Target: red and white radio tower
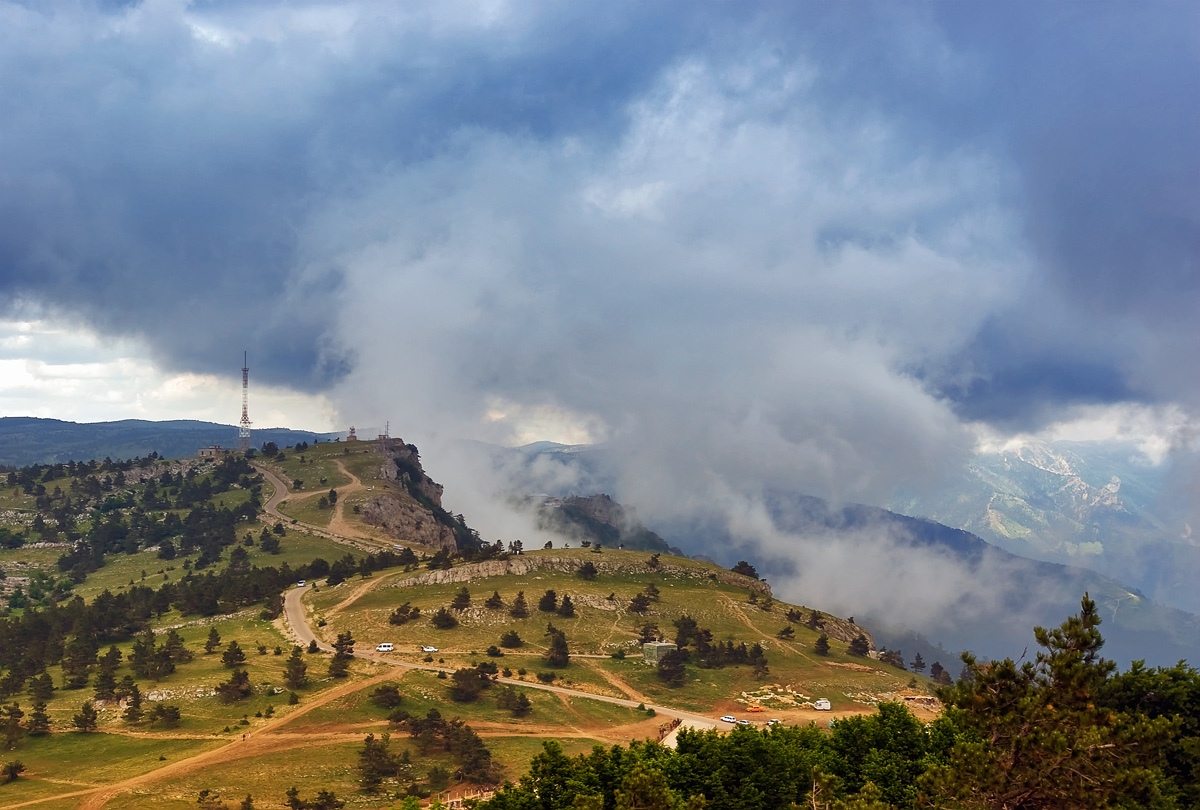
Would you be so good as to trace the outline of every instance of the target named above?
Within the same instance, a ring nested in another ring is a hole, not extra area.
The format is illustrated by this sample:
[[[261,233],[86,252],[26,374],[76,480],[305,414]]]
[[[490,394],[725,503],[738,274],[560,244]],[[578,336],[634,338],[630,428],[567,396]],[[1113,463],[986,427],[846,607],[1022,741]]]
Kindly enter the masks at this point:
[[[244,355],[244,363],[242,371],[242,382],[243,386],[242,395],[242,410],[239,431],[239,450],[243,453],[250,449],[250,442],[251,422],[248,416],[248,351]]]

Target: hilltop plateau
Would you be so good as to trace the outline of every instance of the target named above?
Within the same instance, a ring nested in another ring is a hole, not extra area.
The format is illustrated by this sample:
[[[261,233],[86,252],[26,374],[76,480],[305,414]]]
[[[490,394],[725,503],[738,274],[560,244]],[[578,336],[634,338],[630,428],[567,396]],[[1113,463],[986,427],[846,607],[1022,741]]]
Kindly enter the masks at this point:
[[[62,808],[218,807],[252,794],[255,808],[284,808],[295,785],[305,806],[317,807],[323,790],[352,807],[391,807],[409,795],[453,798],[521,776],[544,739],[557,739],[567,753],[669,735],[676,726],[730,729],[719,717],[728,713],[762,728],[773,717],[788,725],[870,714],[881,700],[906,700],[922,717],[934,717],[933,681],[905,671],[899,654],[873,650],[870,633],[852,621],[778,600],[747,564],[734,571],[683,557],[606,547],[573,537],[550,549],[523,549],[519,540],[489,543],[441,506],[441,487],[424,475],[416,448],[398,441],[264,444],[251,463],[239,456],[166,460],[153,455],[121,461],[43,465],[12,470],[1,490],[0,693],[10,748],[0,761],[21,765],[16,780],[0,787],[0,807]],[[391,746],[393,770],[368,787],[363,750],[380,742]],[[645,661],[642,642],[662,638],[689,652],[686,659],[662,645],[659,663]],[[830,700],[832,712],[814,709],[816,699]],[[379,520],[386,509],[408,520]]]

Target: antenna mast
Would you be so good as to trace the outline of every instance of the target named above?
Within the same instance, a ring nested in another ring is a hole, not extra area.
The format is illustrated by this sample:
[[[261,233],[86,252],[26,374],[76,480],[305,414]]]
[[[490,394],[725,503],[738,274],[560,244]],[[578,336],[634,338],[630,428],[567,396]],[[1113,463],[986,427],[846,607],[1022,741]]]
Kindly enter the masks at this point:
[[[242,410],[239,431],[239,451],[245,453],[250,447],[250,436],[251,422],[248,416],[248,352],[244,352],[244,363],[242,371]]]

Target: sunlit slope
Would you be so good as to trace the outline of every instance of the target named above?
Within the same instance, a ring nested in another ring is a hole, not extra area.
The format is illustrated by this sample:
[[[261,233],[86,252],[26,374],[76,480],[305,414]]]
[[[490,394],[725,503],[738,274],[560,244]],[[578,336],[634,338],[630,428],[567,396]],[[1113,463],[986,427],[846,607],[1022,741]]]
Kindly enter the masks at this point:
[[[429,658],[457,668],[489,659],[488,648],[504,653],[495,662],[530,681],[552,672],[576,688],[617,696],[628,696],[700,712],[730,711],[753,702],[742,694],[768,688],[783,699],[767,699],[771,712],[799,711],[813,698],[829,698],[837,709],[850,709],[904,693],[929,693],[928,681],[877,661],[847,654],[848,642],[864,630],[851,622],[771,599],[758,583],[705,563],[677,557],[658,557],[658,569],[652,568],[652,555],[640,552],[580,549],[550,549],[450,570],[389,573],[373,582],[352,581],[306,596],[314,619],[326,639],[347,631],[370,650],[383,641],[394,643],[396,652],[379,656],[417,662]],[[660,679],[657,669],[643,662],[642,629],[648,624],[655,626],[645,634],[674,640],[684,616],[710,632],[711,644],[760,645],[767,659],[767,671],[757,673],[750,663],[707,668],[689,662],[683,683],[673,687]],[[548,624],[567,635],[571,659],[565,668],[548,666]],[[401,606],[420,609],[418,617],[396,625],[390,619]],[[457,623],[449,629],[436,628],[432,618],[444,607]],[[659,591],[642,614],[632,609],[635,596]],[[539,610],[539,602],[549,590],[556,592],[558,611]],[[529,614],[524,618],[512,616],[519,592],[523,591]],[[829,638],[830,654],[818,655],[813,648],[823,631]],[[514,630],[523,642],[519,647],[503,647],[503,634]],[[451,607],[465,587],[471,602],[460,610]],[[561,615],[563,596],[570,596],[575,616]],[[589,562],[597,570],[593,579],[584,579],[580,572]],[[423,652],[421,647],[437,647],[436,654]],[[500,605],[486,604],[498,593]]]

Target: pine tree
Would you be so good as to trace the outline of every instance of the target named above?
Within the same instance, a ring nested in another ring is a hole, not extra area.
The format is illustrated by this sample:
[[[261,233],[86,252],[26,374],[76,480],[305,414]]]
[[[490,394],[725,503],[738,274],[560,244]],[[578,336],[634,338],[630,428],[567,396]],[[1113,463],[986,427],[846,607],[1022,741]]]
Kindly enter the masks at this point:
[[[210,630],[205,645],[205,654],[211,654],[221,645],[221,637],[214,625]]]
[[[862,657],[866,656],[869,652],[869,643],[863,634],[859,634],[848,646],[847,652],[852,655]]]
[[[134,683],[127,699],[127,704],[123,714],[123,720],[129,724],[136,724],[140,722],[143,716],[142,701],[141,693],[136,683]]]
[[[294,645],[286,665],[285,672],[285,682],[291,690],[301,688],[307,684],[307,666],[303,658],[303,652],[300,646]]]
[[[451,603],[451,609],[458,610],[465,610],[470,605],[471,597],[468,588],[464,586],[456,594]]]
[[[919,673],[923,673],[926,667],[925,661],[919,652],[917,652],[910,664],[912,671]]]
[[[46,709],[47,707],[45,702],[37,701],[33,705],[28,724],[28,733],[32,736],[40,736],[50,732],[50,721]]]
[[[550,638],[550,645],[546,655],[546,662],[548,666],[559,668],[567,666],[569,662],[569,650],[566,636],[560,631],[555,631]]]
[[[558,603],[557,595],[554,590],[548,589],[539,600],[538,605],[539,610],[545,612],[553,612],[557,609]]]
[[[565,618],[572,618],[576,616],[574,605],[568,594],[564,594],[560,605],[557,610],[557,614]]]
[[[5,741],[5,749],[10,750],[14,748],[21,732],[20,719],[25,716],[17,701],[4,706],[0,713],[4,729]]]
[[[510,616],[520,619],[527,618],[529,614],[524,592],[520,591],[515,599],[512,607],[510,610]]]
[[[329,675],[336,678],[347,677],[349,664],[353,657],[354,640],[350,631],[344,633],[339,633],[334,645],[335,652],[329,667]]]
[[[218,685],[216,691],[222,702],[226,704],[241,700],[249,696],[253,691],[248,673],[245,669],[235,669],[231,675],[229,680]]]
[[[44,702],[49,700],[52,696],[55,689],[52,678],[49,673],[43,673],[42,675],[32,678],[29,683],[28,694],[36,701]]]
[[[230,641],[222,656],[222,662],[225,667],[232,668],[244,663],[246,659],[245,654],[236,640]]]
[[[830,650],[828,637],[825,633],[821,633],[814,644],[813,649],[815,653],[824,656],[829,654]]]
[[[1035,628],[1035,637],[1042,648],[1034,661],[1018,664],[1010,659],[981,665],[970,653],[963,656],[970,676],[939,693],[959,734],[947,764],[933,766],[919,781],[936,806],[953,806],[970,810],[1054,808],[1084,810],[1137,805],[1152,794],[1160,748],[1170,737],[1175,722],[1169,718],[1149,719],[1104,707],[1098,699],[1114,665],[1098,656],[1103,641],[1098,629],[1100,619],[1094,602],[1085,594],[1080,611],[1054,630]]]
[[[82,732],[90,732],[96,730],[98,723],[98,713],[93,702],[89,700],[82,704],[80,712],[74,715],[72,719],[72,723],[75,728]]]
[[[114,697],[117,684],[114,672],[106,669],[101,669],[97,674],[94,685],[94,695],[96,700],[108,700]]]
[[[503,601],[498,592],[499,591],[494,591],[492,595],[484,603],[488,609],[501,609],[504,605]]]

